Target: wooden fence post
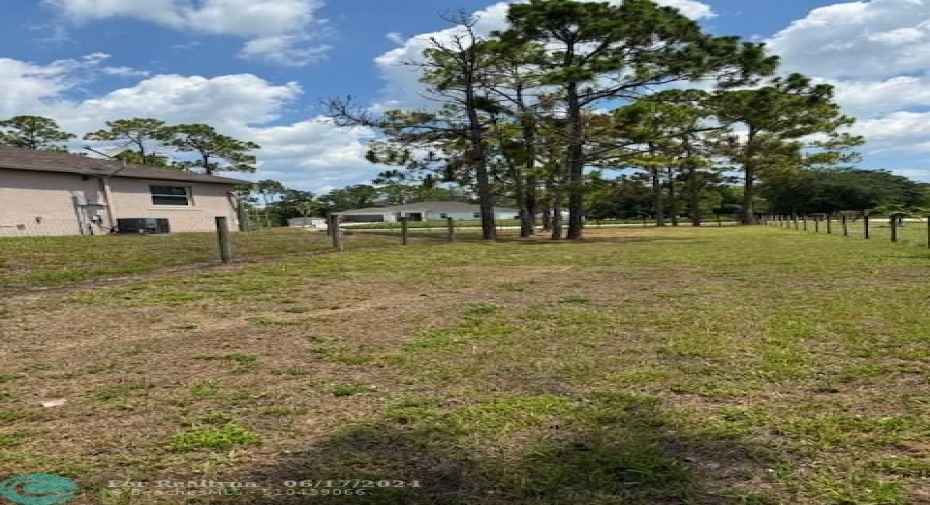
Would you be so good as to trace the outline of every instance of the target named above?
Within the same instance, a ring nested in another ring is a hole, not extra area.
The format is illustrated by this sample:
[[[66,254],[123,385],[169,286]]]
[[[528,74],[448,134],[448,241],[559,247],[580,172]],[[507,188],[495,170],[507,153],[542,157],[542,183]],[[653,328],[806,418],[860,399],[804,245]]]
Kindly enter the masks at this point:
[[[849,233],[848,232],[848,218],[846,215],[842,215],[841,218],[843,233],[843,237],[848,237]]]
[[[806,213],[803,217],[802,215],[803,226],[803,230],[805,231],[808,231],[808,225]]]
[[[815,215],[814,217],[815,229],[815,233],[819,233],[820,225],[820,219],[819,215]]]
[[[400,217],[401,227],[402,245],[408,245],[409,239],[409,232],[408,217]]]
[[[797,213],[793,213],[792,217],[794,228],[796,231],[799,230],[799,224],[798,217]]]
[[[827,213],[826,220],[826,226],[827,234],[832,234],[832,215],[828,214]]]
[[[455,241],[455,231],[454,222],[453,218],[449,217],[447,219],[447,238],[450,243]]]
[[[899,220],[894,214],[890,217],[891,235],[891,242],[895,243],[898,242],[898,224]]]
[[[867,210],[863,212],[864,234],[864,239],[869,240],[870,238],[870,224],[869,211]]]
[[[927,216],[927,239],[928,247],[930,247],[930,216]]]
[[[229,233],[228,221],[227,217],[221,217],[219,216],[215,218],[220,257],[221,261],[226,264],[232,262],[231,243]]]
[[[341,218],[339,215],[330,215],[330,222],[328,226],[332,238],[333,246],[336,250],[343,251],[342,236],[342,231],[340,226]]]

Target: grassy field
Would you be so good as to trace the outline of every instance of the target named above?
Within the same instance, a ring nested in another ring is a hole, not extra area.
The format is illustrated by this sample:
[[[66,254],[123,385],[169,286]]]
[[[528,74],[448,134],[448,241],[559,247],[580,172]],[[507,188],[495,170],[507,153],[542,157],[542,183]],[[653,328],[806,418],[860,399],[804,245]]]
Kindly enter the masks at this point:
[[[237,267],[210,268],[101,286],[7,296],[0,307],[0,476],[39,471],[75,477],[83,491],[70,505],[231,504],[592,504],[596,505],[757,504],[899,505],[930,503],[930,348],[927,344],[930,252],[910,247],[757,227],[593,230],[585,243],[526,242],[427,244],[294,257]],[[254,482],[259,488],[222,488],[224,496],[157,495],[156,481],[190,481]],[[41,402],[61,399],[64,406],[43,409]]]
[[[202,266],[219,262],[217,240],[215,233],[182,233],[165,235],[131,235],[0,238],[0,291],[48,286],[58,286],[94,279],[142,274],[177,267]],[[255,261],[288,255],[328,251],[332,248],[331,241],[324,232],[282,228],[253,232],[231,234],[234,255],[237,261]],[[360,248],[382,245],[386,240],[373,237],[347,238],[353,247]]]

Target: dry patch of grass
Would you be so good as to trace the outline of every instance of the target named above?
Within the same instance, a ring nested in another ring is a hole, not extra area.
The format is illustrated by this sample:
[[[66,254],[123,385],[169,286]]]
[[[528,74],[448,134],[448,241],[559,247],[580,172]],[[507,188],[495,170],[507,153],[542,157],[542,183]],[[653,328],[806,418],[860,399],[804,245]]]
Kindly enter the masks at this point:
[[[491,244],[420,245],[288,259],[248,267],[135,280],[108,287],[7,299],[0,316],[4,345],[0,354],[0,475],[49,471],[77,478],[85,492],[72,503],[96,504],[225,503],[501,504],[506,503],[908,504],[927,499],[930,377],[926,341],[929,257],[913,249],[759,228],[595,231],[585,243],[514,241]],[[260,482],[265,489],[227,496],[161,497],[106,487],[109,481],[202,480]],[[40,401],[67,399],[63,407],[41,408]],[[314,482],[335,481],[326,494]]]

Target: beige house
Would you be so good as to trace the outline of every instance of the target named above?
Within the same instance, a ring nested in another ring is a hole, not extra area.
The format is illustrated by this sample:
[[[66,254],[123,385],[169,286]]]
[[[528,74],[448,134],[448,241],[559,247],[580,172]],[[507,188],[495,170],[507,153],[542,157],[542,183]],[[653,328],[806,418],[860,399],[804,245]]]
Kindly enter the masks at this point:
[[[234,192],[235,186],[249,181],[130,164],[63,153],[0,146],[0,236],[33,236],[106,234],[111,232],[138,233],[159,231],[182,232],[209,231],[215,229],[215,216],[226,216],[232,229],[238,229],[237,204]]]
[[[341,217],[343,223],[399,222],[400,218],[405,217],[411,221],[425,221],[444,220],[450,218],[457,221],[470,220],[481,220],[480,206],[473,204],[451,201],[441,201],[437,202],[422,202],[392,206],[367,208],[344,211],[333,213]],[[519,210],[495,207],[495,218],[499,220],[514,219],[519,219]]]

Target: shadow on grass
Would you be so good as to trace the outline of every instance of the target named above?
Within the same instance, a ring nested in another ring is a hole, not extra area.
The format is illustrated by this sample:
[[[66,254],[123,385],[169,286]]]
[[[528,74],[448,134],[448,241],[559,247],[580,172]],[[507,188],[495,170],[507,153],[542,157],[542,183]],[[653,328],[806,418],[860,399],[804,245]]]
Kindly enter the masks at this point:
[[[721,434],[676,432],[675,424],[651,397],[600,394],[577,402],[550,396],[544,402],[533,398],[524,408],[510,400],[500,400],[509,407],[496,413],[494,403],[448,409],[413,407],[389,408],[386,417],[376,422],[347,427],[324,442],[281,457],[275,465],[255,469],[251,475],[236,476],[245,480],[269,483],[332,480],[335,487],[293,487],[291,497],[281,484],[282,495],[228,497],[216,503],[248,503],[279,505],[307,503],[384,505],[603,504],[625,504],[648,505],[694,503],[717,505],[777,503],[745,490],[769,456],[763,450],[746,446]],[[359,480],[374,486],[355,489],[337,482]],[[537,410],[545,403],[550,415]],[[513,422],[513,415],[529,423]],[[366,494],[342,494],[347,490]]]

